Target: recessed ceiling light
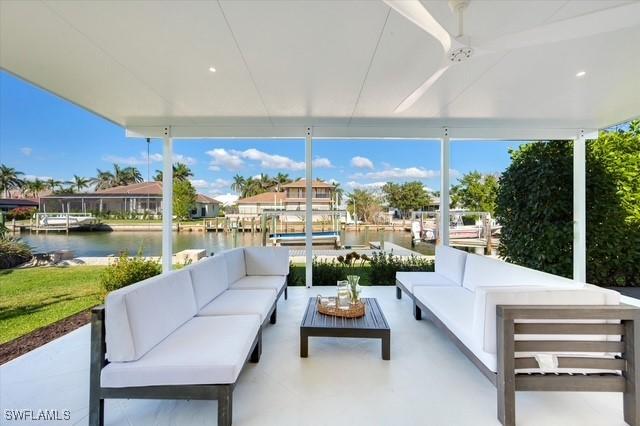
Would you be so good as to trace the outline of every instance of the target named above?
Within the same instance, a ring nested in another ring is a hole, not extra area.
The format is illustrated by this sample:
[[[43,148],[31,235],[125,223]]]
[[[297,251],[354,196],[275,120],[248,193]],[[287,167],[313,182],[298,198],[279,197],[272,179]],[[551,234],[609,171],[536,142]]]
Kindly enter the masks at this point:
[[[217,72],[216,71],[216,68],[214,67],[209,67],[209,71],[213,73]]]
[[[586,71],[579,71],[576,75],[576,77],[580,78],[581,77],[585,76],[586,75]]]

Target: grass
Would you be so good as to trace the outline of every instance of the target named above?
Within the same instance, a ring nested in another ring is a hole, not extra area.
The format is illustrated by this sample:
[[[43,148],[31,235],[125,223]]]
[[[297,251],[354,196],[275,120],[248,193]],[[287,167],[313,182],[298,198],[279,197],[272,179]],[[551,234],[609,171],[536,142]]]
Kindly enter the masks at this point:
[[[105,266],[76,266],[74,267],[44,267],[24,269],[13,269],[0,271],[0,344],[7,342],[35,330],[48,325],[85,310],[100,303],[102,291],[99,282],[99,277]]]

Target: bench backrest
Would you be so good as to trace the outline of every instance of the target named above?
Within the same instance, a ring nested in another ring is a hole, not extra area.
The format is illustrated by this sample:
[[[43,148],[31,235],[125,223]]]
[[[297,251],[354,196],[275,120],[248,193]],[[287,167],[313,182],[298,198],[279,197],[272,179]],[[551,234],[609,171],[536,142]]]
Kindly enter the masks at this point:
[[[576,282],[566,278],[524,267],[484,256],[468,253],[464,270],[464,278],[462,283],[464,287],[472,291],[479,287],[516,286],[544,286],[574,288],[584,288],[584,283]]]
[[[237,248],[232,250],[224,251],[218,255],[223,255],[227,265],[228,281],[231,284],[237,281],[247,275],[245,263],[245,248]]]
[[[111,362],[136,361],[184,323],[196,315],[197,310],[194,292],[189,271],[183,269],[154,277],[109,293],[105,301],[105,318],[107,357]]]
[[[462,285],[465,269],[465,265],[467,256],[467,252],[442,245],[436,245],[435,272],[443,276],[460,285]]]
[[[246,275],[287,275],[289,272],[289,249],[286,247],[245,247],[244,254],[246,270]]]
[[[201,309],[229,287],[229,282],[227,264],[223,254],[219,254],[214,256],[203,259],[187,267],[191,275],[197,307],[198,311]]]

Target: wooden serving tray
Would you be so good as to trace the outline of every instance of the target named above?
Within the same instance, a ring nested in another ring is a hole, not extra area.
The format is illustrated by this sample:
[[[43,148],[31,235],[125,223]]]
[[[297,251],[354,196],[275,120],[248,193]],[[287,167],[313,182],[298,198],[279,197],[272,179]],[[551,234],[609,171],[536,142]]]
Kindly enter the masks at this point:
[[[321,303],[321,299],[318,296],[317,303],[317,311],[323,314],[340,317],[349,318],[356,318],[361,317],[365,315],[365,306],[363,302],[359,301],[354,304],[350,304],[347,308],[340,308],[337,306],[337,298],[333,297],[327,298],[336,302],[335,304],[329,306],[325,304]]]

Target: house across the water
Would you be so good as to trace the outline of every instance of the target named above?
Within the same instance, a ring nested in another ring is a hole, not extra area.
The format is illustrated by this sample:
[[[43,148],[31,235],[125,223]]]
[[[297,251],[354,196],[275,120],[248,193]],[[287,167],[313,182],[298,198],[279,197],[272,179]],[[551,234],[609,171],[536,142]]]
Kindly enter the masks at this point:
[[[146,215],[159,216],[162,211],[162,182],[144,182],[123,186],[119,186],[87,193],[64,195],[49,195],[40,198],[39,210],[43,213],[49,212],[76,213],[92,213],[102,215]],[[221,203],[214,199],[202,194],[197,194],[196,201],[191,213],[191,218],[217,217]]]

